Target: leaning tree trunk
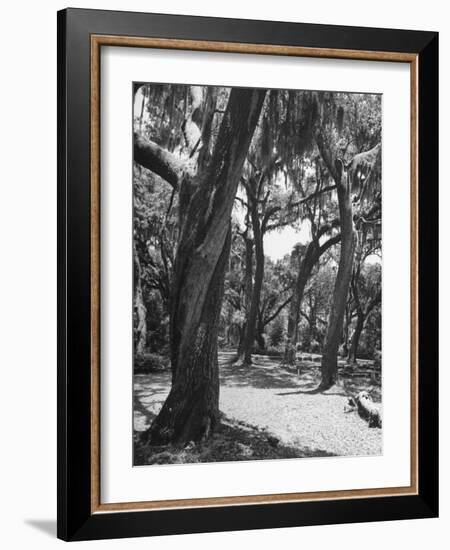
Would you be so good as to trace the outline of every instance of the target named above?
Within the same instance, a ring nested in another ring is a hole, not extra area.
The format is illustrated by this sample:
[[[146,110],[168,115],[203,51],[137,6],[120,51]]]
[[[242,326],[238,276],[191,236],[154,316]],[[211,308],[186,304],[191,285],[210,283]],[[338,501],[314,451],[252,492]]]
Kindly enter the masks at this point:
[[[206,439],[212,432],[219,419],[219,383],[217,353],[217,340],[220,310],[222,301],[224,275],[230,247],[230,224],[231,212],[246,155],[262,108],[265,90],[232,89],[211,159],[207,167],[191,181],[184,175],[180,191],[180,234],[174,269],[170,324],[172,377],[171,390],[160,412],[149,429],[147,434],[151,443],[174,443],[179,444]]]
[[[318,390],[324,391],[335,384],[337,377],[337,360],[338,350],[342,334],[345,309],[351,280],[354,254],[356,243],[356,234],[353,223],[353,212],[351,198],[351,185],[347,174],[343,172],[342,162],[335,178],[336,182],[339,206],[341,233],[341,246],[338,271],[336,277],[330,314],[321,363],[321,381]]]
[[[300,265],[295,285],[289,312],[288,325],[287,342],[285,350],[284,362],[289,365],[295,365],[296,349],[299,338],[299,333],[298,329],[300,318],[300,312],[305,288],[311,275],[312,270],[323,254],[332,246],[338,243],[341,237],[339,234],[329,238],[326,242],[319,246],[319,240],[326,232],[327,228],[324,227],[318,234],[316,239],[309,244]]]
[[[320,132],[317,136],[317,144],[322,157],[335,181],[338,198],[341,230],[341,247],[338,271],[336,277],[332,303],[321,363],[322,379],[317,391],[324,391],[335,384],[337,377],[337,352],[342,334],[345,309],[352,275],[353,262],[356,245],[356,233],[353,222],[352,193],[359,187],[366,187],[372,175],[372,170],[379,162],[381,150],[381,143],[369,151],[355,155],[350,163],[345,168],[341,159],[333,160],[331,153],[324,140],[323,136]],[[361,174],[366,178],[361,182]]]

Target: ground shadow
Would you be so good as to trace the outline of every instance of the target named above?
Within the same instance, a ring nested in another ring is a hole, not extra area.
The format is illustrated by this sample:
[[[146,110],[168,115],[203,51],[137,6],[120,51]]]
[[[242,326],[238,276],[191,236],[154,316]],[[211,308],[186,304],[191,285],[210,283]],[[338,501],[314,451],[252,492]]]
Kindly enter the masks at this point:
[[[310,368],[303,365],[299,372],[296,367],[291,367],[284,365],[280,359],[259,355],[252,355],[252,365],[244,366],[232,362],[232,358],[221,353],[219,355],[219,371],[221,387],[251,387],[259,389],[296,388],[298,389],[300,384],[303,386],[312,382],[309,376],[304,370]]]
[[[381,387],[379,383],[374,383],[369,379],[362,379],[357,383],[349,384],[345,378],[346,377],[341,377],[341,382],[345,382],[345,388],[338,385],[335,385],[325,391],[318,387],[318,381],[313,383],[311,389],[305,388],[305,385],[295,391],[290,391],[277,393],[276,395],[278,396],[301,395],[299,394],[308,395],[339,396],[349,397],[348,396],[357,394],[361,391],[368,391],[373,401],[377,402],[381,402]]]
[[[133,407],[135,412],[138,412],[145,417],[147,424],[151,424],[156,416],[156,414],[155,414],[149,410],[144,406],[139,398],[135,393],[133,396]],[[160,404],[160,401],[155,403]]]
[[[172,373],[168,370],[142,375],[136,375],[134,381],[134,465],[191,463],[202,462],[221,462],[289,458],[299,458],[336,455],[322,448],[306,447],[306,443],[315,445],[314,440],[301,441],[284,445],[279,434],[284,433],[282,425],[280,433],[271,433],[266,420],[257,421],[261,415],[247,415],[247,410],[241,410],[231,417],[222,416],[221,423],[210,440],[201,444],[192,443],[181,448],[174,446],[149,446],[143,435],[151,424],[162,406],[170,389]],[[253,365],[243,366],[232,362],[236,354],[231,351],[219,353],[219,365],[220,387],[228,389],[228,399],[230,395],[239,399],[241,395],[249,395],[244,390],[248,388],[273,391],[260,394],[266,399],[274,399],[278,396],[307,395],[317,395],[317,401],[313,406],[323,410],[328,397],[335,396],[347,397],[348,392],[356,393],[362,389],[368,389],[376,402],[381,388],[374,389],[368,376],[347,376],[340,370],[340,383],[325,391],[319,391],[321,377],[320,364],[315,357],[307,357],[293,366],[283,364],[282,359],[253,354]],[[289,403],[285,407],[275,404],[273,409],[288,415]],[[343,410],[343,405],[339,401],[338,414]],[[257,425],[246,424],[243,420],[250,420]],[[330,449],[329,440],[323,446]]]
[[[47,535],[51,536],[52,538],[56,538],[57,528],[56,519],[47,520],[41,519],[25,519],[25,523],[42,532]]]
[[[337,456],[323,449],[304,446],[283,445],[278,438],[268,431],[248,423],[232,419],[221,413],[220,424],[212,436],[207,442],[195,444],[191,442],[182,448],[174,445],[160,446],[146,445],[138,432],[135,432],[135,446],[134,465],[200,463],[277,459],[321,457]]]

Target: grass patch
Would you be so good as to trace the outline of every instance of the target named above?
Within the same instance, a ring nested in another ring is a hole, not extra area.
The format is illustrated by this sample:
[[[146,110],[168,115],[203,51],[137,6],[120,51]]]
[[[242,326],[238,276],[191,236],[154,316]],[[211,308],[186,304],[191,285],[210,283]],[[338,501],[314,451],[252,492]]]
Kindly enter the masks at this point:
[[[168,370],[170,366],[170,362],[169,358],[158,354],[152,353],[145,353],[145,354],[135,357],[134,364],[134,374],[146,374]]]

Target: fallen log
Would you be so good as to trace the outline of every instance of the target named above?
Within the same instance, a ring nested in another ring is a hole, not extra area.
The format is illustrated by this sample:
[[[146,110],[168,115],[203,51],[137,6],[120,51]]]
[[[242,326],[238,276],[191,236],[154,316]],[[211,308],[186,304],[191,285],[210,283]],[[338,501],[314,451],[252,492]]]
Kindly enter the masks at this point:
[[[350,397],[346,406],[343,412],[350,412],[356,409],[360,417],[367,421],[369,427],[375,427],[382,428],[382,420],[381,413],[377,405],[373,401],[367,391],[361,391],[355,396]]]

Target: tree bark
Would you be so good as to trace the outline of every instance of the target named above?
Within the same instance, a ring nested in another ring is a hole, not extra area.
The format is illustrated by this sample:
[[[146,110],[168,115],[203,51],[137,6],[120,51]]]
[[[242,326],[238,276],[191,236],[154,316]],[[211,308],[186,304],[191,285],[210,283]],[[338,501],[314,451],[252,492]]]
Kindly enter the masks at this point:
[[[231,212],[246,155],[262,108],[265,90],[232,89],[212,155],[207,167],[192,180],[183,173],[180,187],[180,234],[174,268],[170,323],[172,381],[171,390],[162,408],[147,433],[150,442],[156,444],[176,443],[181,444],[190,441],[199,441],[209,437],[219,419],[219,383],[217,353],[217,340],[220,312],[223,295],[223,284],[230,246],[230,224]],[[156,158],[156,167],[162,164]],[[150,155],[151,161],[155,162],[155,156]]]
[[[365,175],[365,186],[372,175],[372,171],[379,161],[381,149],[381,143],[367,152],[355,155],[350,163],[344,168],[343,161],[334,159],[329,148],[325,143],[323,136],[320,132],[317,136],[317,143],[321,155],[331,175],[335,181],[338,198],[341,232],[341,247],[339,265],[334,287],[332,307],[330,312],[321,365],[322,379],[317,391],[325,391],[335,384],[337,377],[337,354],[342,332],[345,309],[351,280],[356,243],[356,232],[353,221],[352,191],[361,185],[361,174]]]
[[[342,334],[344,315],[351,280],[356,242],[356,234],[353,222],[353,212],[351,198],[351,184],[347,173],[343,172],[342,162],[337,161],[334,173],[334,178],[336,182],[339,206],[341,233],[341,246],[338,271],[336,277],[330,314],[322,357],[321,368],[322,378],[318,390],[325,391],[335,384],[337,377],[337,357],[339,345]]]
[[[189,441],[198,441],[209,438],[219,419],[219,380],[217,350],[220,311],[222,302],[224,277],[231,241],[231,230],[229,230],[223,249],[210,282],[198,324],[194,328],[185,322],[183,327],[176,326],[176,320],[184,321],[186,314],[182,307],[171,315],[171,341],[172,383],[171,390],[159,414],[148,431],[152,443],[163,444],[171,442],[183,444]],[[193,342],[182,342],[184,333],[192,333]]]
[[[176,155],[164,149],[155,143],[147,139],[135,132],[134,137],[134,161],[157,174],[169,183],[174,189],[178,190],[184,171],[187,167],[185,163]]]

